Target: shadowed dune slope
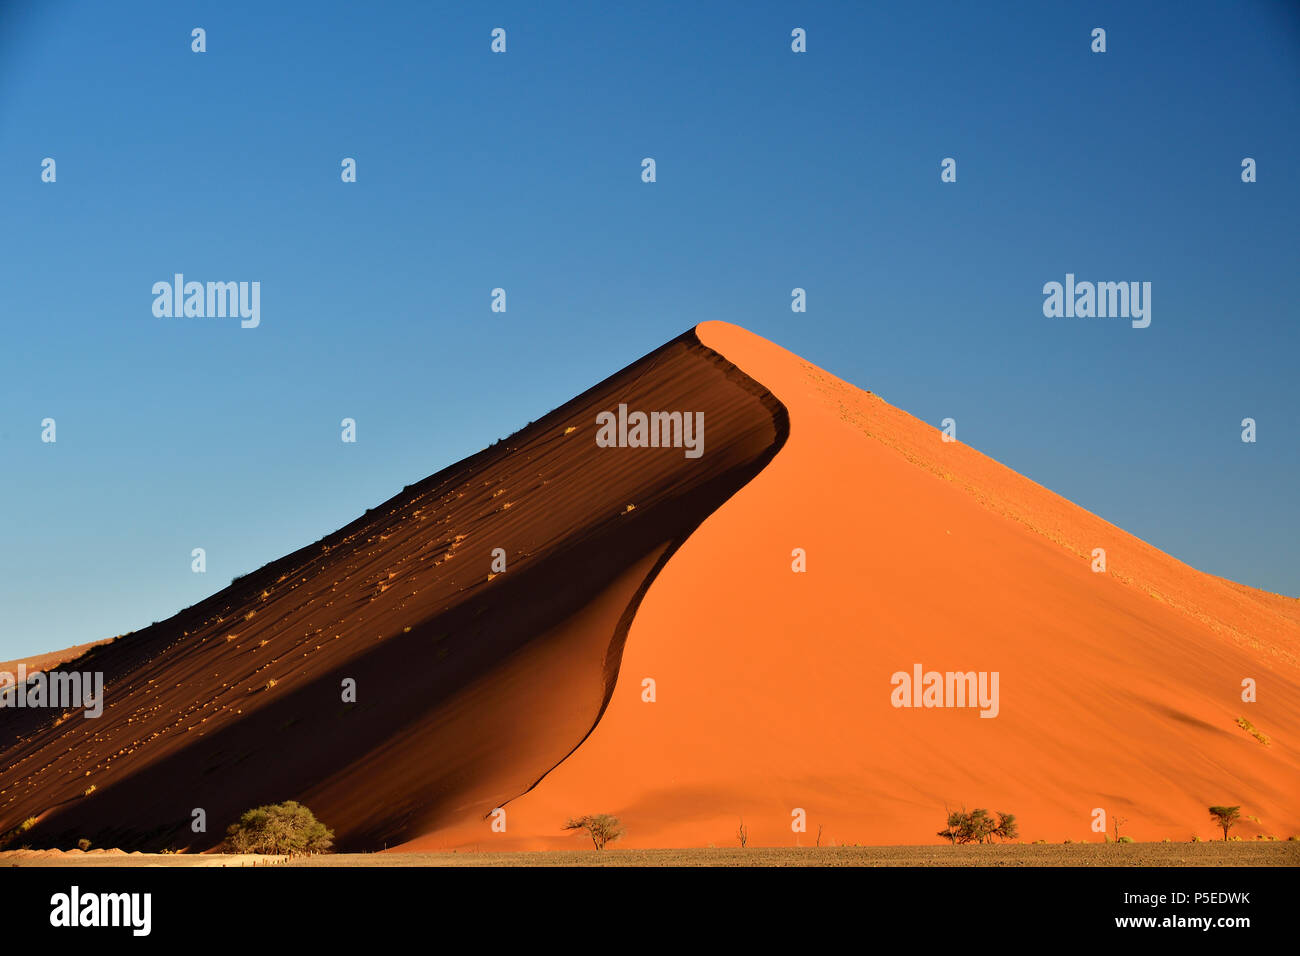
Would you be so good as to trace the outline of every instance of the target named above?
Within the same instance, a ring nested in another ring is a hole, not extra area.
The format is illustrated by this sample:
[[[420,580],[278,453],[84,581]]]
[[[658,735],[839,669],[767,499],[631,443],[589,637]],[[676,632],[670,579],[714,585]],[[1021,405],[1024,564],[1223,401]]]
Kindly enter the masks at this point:
[[[734,325],[712,322],[697,327],[699,338],[773,393],[790,412],[790,437],[770,465],[699,526],[656,577],[632,622],[613,696],[593,734],[532,791],[506,805],[506,833],[476,818],[436,829],[405,848],[535,849],[583,846],[585,837],[560,831],[566,817],[613,812],[625,823],[627,847],[734,845],[742,819],[755,846],[826,843],[908,844],[935,841],[947,808],[979,807],[1016,813],[1024,840],[1101,840],[1090,828],[1095,807],[1122,818],[1121,834],[1144,840],[1214,837],[1208,805],[1240,804],[1242,836],[1300,834],[1300,604],[1196,571],[961,443],[944,443],[938,430]],[[990,719],[969,708],[895,708],[890,677],[917,664],[930,671],[998,671],[1000,712]],[[1245,678],[1257,681],[1258,703],[1241,700]],[[792,572],[794,548],[807,551],[807,572]],[[1092,571],[1093,548],[1106,550],[1107,572]],[[807,812],[807,832],[791,829],[795,810]],[[643,700],[644,679],[656,681],[656,701]],[[1263,743],[1236,722],[1243,717],[1270,741]]]
[[[63,668],[105,674],[104,716],[31,709],[0,709],[0,835],[36,816],[16,844],[70,846],[79,838],[122,848],[211,847],[243,809],[296,798],[336,831],[338,847],[376,849],[459,820],[475,819],[524,792],[575,748],[596,722],[614,686],[626,630],[652,576],[697,525],[772,459],[787,433],[785,411],[772,397],[688,332],[502,442],[409,488],[341,530],[247,576],[167,621],[91,649]],[[700,411],[705,415],[704,455],[692,460],[679,448],[597,448],[596,415],[622,402],[633,410]],[[206,812],[207,833],[194,835],[189,824],[196,807]],[[507,571],[492,574],[493,550],[506,553]],[[341,698],[346,679],[356,681],[356,703]]]

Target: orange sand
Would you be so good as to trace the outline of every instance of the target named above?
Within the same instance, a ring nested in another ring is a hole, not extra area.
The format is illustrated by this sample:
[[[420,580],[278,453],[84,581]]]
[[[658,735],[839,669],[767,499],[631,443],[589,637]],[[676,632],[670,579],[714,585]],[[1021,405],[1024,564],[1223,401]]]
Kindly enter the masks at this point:
[[[587,740],[530,792],[506,804],[506,833],[491,832],[487,806],[402,848],[534,849],[591,846],[584,836],[560,831],[567,816],[606,812],[622,818],[629,847],[733,845],[742,819],[754,846],[821,842],[901,844],[935,841],[947,807],[983,807],[1017,813],[1023,840],[1102,839],[1090,829],[1094,807],[1126,819],[1120,833],[1142,840],[1215,836],[1206,807],[1239,803],[1249,817],[1235,834],[1300,834],[1300,603],[1200,573],[960,443],[943,443],[939,431],[736,326],[712,321],[696,328],[699,339],[774,393],[790,412],[790,439],[771,463],[695,531],[656,577],[632,622],[610,705]],[[892,708],[890,676],[917,663],[928,669],[1000,672],[1000,715],[983,720],[975,710]],[[1272,740],[1266,746],[1235,725],[1244,716]],[[1258,703],[1241,702],[1241,681],[1258,681]],[[1107,549],[1108,573],[1091,571],[1094,547]],[[791,572],[791,551],[807,551],[807,573]],[[642,702],[642,679],[657,681],[657,701]],[[791,830],[796,807],[807,811],[807,833]]]
[[[613,812],[625,822],[629,847],[733,846],[742,819],[753,845],[933,843],[949,806],[1015,812],[1023,840],[1095,840],[1093,808],[1124,818],[1121,832],[1138,840],[1210,838],[1209,804],[1241,804],[1241,836],[1300,834],[1300,603],[1200,573],[895,408],[737,327],[711,321],[644,357],[502,442],[423,480],[331,535],[263,567],[173,618],[109,643],[44,656],[43,667],[70,660],[106,678],[102,719],[29,708],[0,712],[0,834],[36,846],[210,849],[245,808],[297,798],[336,831],[339,849],[541,849],[591,846],[560,827],[570,815]],[[693,460],[676,448],[599,448],[595,415],[623,402],[633,409],[704,411],[705,455]],[[969,708],[893,708],[891,674],[925,670],[998,672],[1000,714],[988,720]],[[1258,681],[1258,704],[1241,701],[1242,678]],[[192,808],[207,809],[208,832],[191,832]],[[1107,549],[1107,573],[1090,570],[1095,547]],[[792,573],[792,549],[807,551],[807,573]],[[506,832],[493,832],[488,814],[504,805]],[[340,700],[345,678],[360,688],[356,704]],[[493,573],[491,552],[508,553],[509,571]],[[644,679],[656,681],[656,701],[642,701]],[[796,809],[806,812],[806,831],[790,827]],[[1268,745],[1236,725],[1248,718]]]

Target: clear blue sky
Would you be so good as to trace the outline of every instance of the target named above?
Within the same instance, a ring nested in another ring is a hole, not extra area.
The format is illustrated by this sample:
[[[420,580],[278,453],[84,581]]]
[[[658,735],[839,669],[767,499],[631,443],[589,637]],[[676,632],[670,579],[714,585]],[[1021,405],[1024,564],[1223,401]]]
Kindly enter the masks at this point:
[[[933,424],[954,416],[960,439],[1200,569],[1293,596],[1300,590],[1297,279],[1300,196],[1300,15],[1290,3],[1023,3],[995,11],[979,3],[639,4],[311,3],[294,12],[266,2],[111,3],[53,0],[0,13],[0,659],[114,635],[163,619],[264,563],[324,535],[411,483],[506,435],[692,325],[711,318],[740,323]],[[1042,285],[1070,271],[1082,279],[1152,281],[1152,324],[1044,317]],[[156,319],[151,286],[178,271],[193,279],[261,282],[261,328],[243,330],[235,319]],[[342,157],[358,160],[358,183],[340,182]],[[207,549],[208,574],[190,573],[193,547]],[[957,184],[939,182],[942,158],[957,159]],[[808,313],[790,312],[794,286],[808,289]],[[489,32],[505,27],[508,53],[492,55]],[[508,312],[490,312],[490,289],[507,289]],[[340,442],[342,418],[358,420],[358,443]],[[208,53],[191,53],[191,28],[206,28]],[[807,29],[808,53],[790,52],[792,28]],[[1241,183],[1240,161],[1256,158],[1259,182]],[[1239,440],[1245,416],[1258,420],[1258,443]],[[44,417],[57,419],[57,444],[39,441]],[[640,182],[644,156],[657,159],[657,183]],[[57,183],[40,182],[42,158],[57,160]],[[1095,26],[1107,29],[1107,53],[1089,51]]]

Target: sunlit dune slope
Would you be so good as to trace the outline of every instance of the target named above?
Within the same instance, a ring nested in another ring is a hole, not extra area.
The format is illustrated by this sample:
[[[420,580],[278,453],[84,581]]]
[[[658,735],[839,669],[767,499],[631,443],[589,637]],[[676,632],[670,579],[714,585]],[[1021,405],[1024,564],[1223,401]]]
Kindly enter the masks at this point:
[[[735,845],[742,821],[752,845],[851,843],[924,843],[936,840],[947,808],[980,807],[1017,814],[1023,840],[1102,840],[1091,828],[1095,808],[1105,809],[1110,831],[1141,840],[1216,835],[1205,808],[1212,804],[1242,805],[1241,836],[1300,834],[1300,614],[1297,602],[1202,574],[966,446],[942,441],[938,430],[736,326],[711,321],[697,328],[700,339],[773,393],[789,411],[791,436],[772,462],[692,534],[655,578],[632,621],[611,702],[592,735],[531,792],[505,805],[505,833],[480,814],[431,831],[405,848],[521,849],[582,846],[585,837],[560,830],[568,816],[611,812],[623,820],[627,847]],[[891,677],[920,663],[925,670],[999,672],[998,716],[982,718],[977,708],[894,708]],[[1107,571],[1092,571],[1094,548],[1106,549]],[[1257,682],[1258,702],[1241,700],[1245,679]],[[796,547],[806,551],[806,573],[791,570]],[[807,831],[791,829],[800,809],[806,814]],[[646,702],[645,680],[653,679],[656,700]],[[1237,724],[1247,719],[1268,744]]]
[[[243,810],[269,802],[297,798],[335,830],[339,848],[380,848],[516,798],[573,750],[595,723],[615,682],[626,629],[651,577],[697,524],[770,461],[786,435],[785,413],[778,402],[688,332],[506,440],[409,488],[341,530],[244,578],[165,622],[93,649],[65,668],[105,673],[104,716],[88,720],[78,711],[0,709],[0,835],[35,817],[35,826],[11,837],[13,845],[73,846],[79,838],[122,848],[211,847]],[[681,448],[599,448],[595,416],[622,402],[634,409],[701,411],[705,415],[704,455],[689,459]],[[206,812],[207,832],[192,833],[193,810]],[[493,550],[504,550],[507,570],[493,574]],[[356,703],[342,699],[347,680],[355,681]]]

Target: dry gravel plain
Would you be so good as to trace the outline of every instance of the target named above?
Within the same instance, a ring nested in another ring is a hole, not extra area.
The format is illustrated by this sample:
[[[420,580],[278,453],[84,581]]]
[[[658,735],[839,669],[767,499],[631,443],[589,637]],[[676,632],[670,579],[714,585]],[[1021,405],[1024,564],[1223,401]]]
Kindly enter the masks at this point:
[[[1157,867],[1300,866],[1300,842],[1263,841],[1221,842],[1194,843],[1070,844],[784,848],[609,849],[602,851],[382,853],[349,853],[293,858],[247,855],[193,854],[127,854],[120,851],[13,851],[0,853],[1,866],[152,867],[246,867],[250,866],[357,867],[466,866],[471,867],[623,866],[679,867],[688,866],[737,867],[829,866],[840,867],[902,866],[906,867],[953,866],[1070,866],[1093,867],[1153,866]]]

